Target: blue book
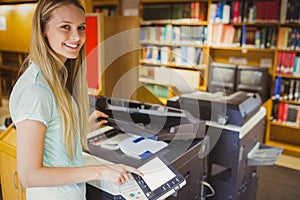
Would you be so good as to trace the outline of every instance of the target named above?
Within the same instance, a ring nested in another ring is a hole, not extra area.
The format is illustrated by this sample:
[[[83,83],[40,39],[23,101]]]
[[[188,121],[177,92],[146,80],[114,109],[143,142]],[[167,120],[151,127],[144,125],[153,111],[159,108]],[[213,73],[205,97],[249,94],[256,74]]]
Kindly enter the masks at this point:
[[[244,25],[242,25],[242,33],[241,42],[241,46],[245,45],[246,43],[246,26]]]
[[[215,20],[215,22],[222,22],[223,20],[223,11],[225,3],[226,2],[219,2],[217,5]]]
[[[275,82],[274,92],[273,97],[274,100],[279,100],[280,98],[280,94],[281,88],[282,78],[281,76],[277,76]]]

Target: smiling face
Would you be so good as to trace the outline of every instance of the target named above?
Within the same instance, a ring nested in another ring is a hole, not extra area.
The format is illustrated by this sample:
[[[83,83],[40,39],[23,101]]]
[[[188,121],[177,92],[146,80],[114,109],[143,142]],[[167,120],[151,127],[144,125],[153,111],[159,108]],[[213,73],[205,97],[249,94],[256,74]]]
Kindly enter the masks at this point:
[[[59,7],[53,11],[50,19],[46,26],[45,35],[48,40],[49,44],[51,48],[56,54],[60,60],[64,63],[68,59],[76,59],[86,39],[85,29],[86,25],[85,20],[85,15],[83,10],[73,5],[69,4],[67,5],[63,5]]]

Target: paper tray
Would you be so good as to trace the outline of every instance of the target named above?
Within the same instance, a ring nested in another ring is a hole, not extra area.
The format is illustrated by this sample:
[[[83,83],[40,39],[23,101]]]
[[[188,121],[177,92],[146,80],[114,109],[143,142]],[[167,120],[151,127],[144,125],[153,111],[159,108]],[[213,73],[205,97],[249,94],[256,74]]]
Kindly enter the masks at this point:
[[[256,144],[248,154],[247,157],[247,165],[250,166],[267,166],[274,165],[274,164],[281,154],[283,150],[283,148],[271,146],[257,142]]]

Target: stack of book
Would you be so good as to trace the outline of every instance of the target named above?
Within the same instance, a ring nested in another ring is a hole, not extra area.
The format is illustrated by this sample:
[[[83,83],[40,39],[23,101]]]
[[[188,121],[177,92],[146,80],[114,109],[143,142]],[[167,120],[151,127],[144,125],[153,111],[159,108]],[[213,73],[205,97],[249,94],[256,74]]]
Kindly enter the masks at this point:
[[[300,127],[300,106],[298,105],[290,104],[285,102],[281,102],[275,101],[273,105],[272,116],[272,121],[289,125],[294,126]]]
[[[210,22],[213,23],[230,23],[228,22],[235,23],[263,23],[267,22],[270,23],[274,23],[279,21],[279,13],[278,13],[280,2],[279,4],[279,0],[267,1],[258,1],[238,0],[234,0],[230,3],[223,1],[216,3],[212,3],[210,7]]]
[[[145,42],[151,42],[153,43],[158,42],[161,44],[168,44],[168,45],[172,44],[176,45],[185,44],[191,44],[198,45],[196,44],[202,45],[206,43],[207,33],[207,27],[205,26],[176,26],[169,24],[168,25],[160,26],[146,26],[141,28],[140,39],[142,43]]]
[[[144,4],[143,7],[143,20],[170,20],[174,21],[184,19],[191,19],[191,23],[193,21],[204,21],[206,20],[207,12],[207,3],[205,2],[190,2],[188,3],[171,3],[149,4]]]
[[[282,78],[281,76],[277,76],[279,77],[276,77],[275,82],[273,94],[273,99],[276,100],[288,100],[293,101],[300,102],[300,79],[290,79]]]
[[[300,1],[298,0],[281,0],[280,13],[280,22],[283,23],[299,23],[300,21],[299,14],[300,16]]]
[[[295,52],[289,52],[279,51],[278,53],[277,60],[276,73],[279,74],[291,75],[298,76],[300,75],[300,57],[296,55],[298,54]]]
[[[161,47],[149,45],[142,48],[142,62],[145,63],[149,64],[170,65],[175,65],[179,67],[185,68],[196,69],[202,68],[202,67],[204,63],[203,58],[205,53],[203,49],[202,48],[198,48],[191,46],[187,46],[171,47],[165,46]]]

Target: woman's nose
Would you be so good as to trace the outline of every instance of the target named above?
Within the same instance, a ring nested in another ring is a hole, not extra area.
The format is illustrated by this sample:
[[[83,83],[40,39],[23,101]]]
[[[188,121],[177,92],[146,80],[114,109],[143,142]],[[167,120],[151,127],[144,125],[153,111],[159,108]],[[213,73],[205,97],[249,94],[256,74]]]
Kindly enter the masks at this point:
[[[75,31],[76,30],[72,31],[71,36],[72,41],[76,42],[80,40],[80,35],[77,30]]]

